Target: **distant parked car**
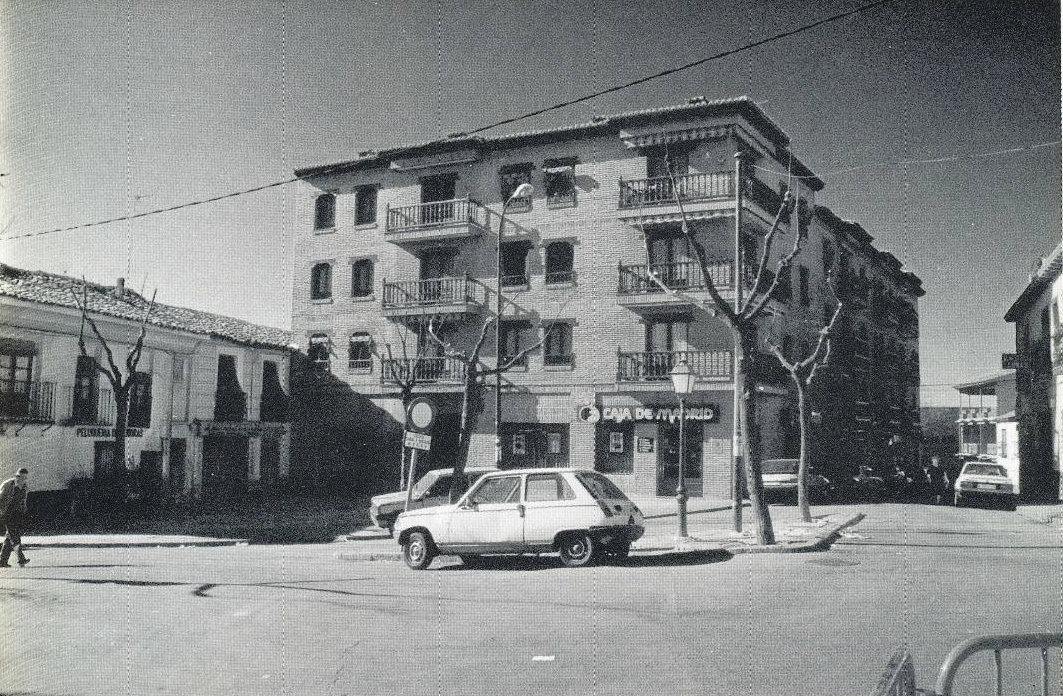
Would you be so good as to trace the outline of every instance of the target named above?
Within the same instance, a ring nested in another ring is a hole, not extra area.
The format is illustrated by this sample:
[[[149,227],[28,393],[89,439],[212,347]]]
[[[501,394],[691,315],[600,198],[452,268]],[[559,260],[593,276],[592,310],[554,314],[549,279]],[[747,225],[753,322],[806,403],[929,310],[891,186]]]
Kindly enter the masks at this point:
[[[416,482],[411,493],[410,509],[415,509],[450,504],[449,495],[454,468],[444,468],[429,471]],[[371,497],[370,516],[375,525],[391,533],[396,519],[406,507],[407,491],[400,491]],[[464,471],[466,491],[485,473],[497,471],[496,467],[467,467]]]
[[[762,481],[765,493],[771,497],[775,497],[796,500],[797,495],[799,459],[794,459],[785,458],[764,460],[761,464]],[[833,497],[834,492],[834,486],[828,478],[818,474],[810,467],[808,474],[809,494],[811,499],[822,502]]]
[[[456,504],[403,512],[395,522],[395,533],[408,566],[417,570],[426,568],[437,554],[458,554],[467,565],[475,564],[481,554],[560,552],[562,563],[571,567],[587,565],[607,554],[620,559],[628,555],[631,543],[644,535],[643,513],[607,478],[596,471],[567,468],[536,468],[498,471],[484,475]]]
[[[1017,494],[1004,466],[984,461],[969,461],[964,464],[954,485],[954,504],[958,506],[976,499],[1002,504],[1006,509],[1015,510],[1017,503]]]

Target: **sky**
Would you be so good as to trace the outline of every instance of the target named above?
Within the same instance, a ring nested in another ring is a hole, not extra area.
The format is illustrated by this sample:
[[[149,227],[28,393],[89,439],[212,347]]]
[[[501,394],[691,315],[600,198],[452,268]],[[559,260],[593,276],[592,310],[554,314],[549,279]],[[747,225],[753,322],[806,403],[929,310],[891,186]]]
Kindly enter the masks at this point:
[[[432,139],[542,108],[740,46],[864,4],[857,0],[786,1],[750,3],[578,0],[516,3],[472,1],[238,0],[4,0],[0,13],[0,262],[112,284],[121,275],[133,289],[158,292],[158,300],[288,329],[291,320],[293,225],[311,198],[306,184],[290,184],[177,211],[62,232],[48,231],[150,211],[290,179],[294,169],[354,158],[359,151]],[[817,202],[858,223],[924,281],[920,312],[923,405],[959,403],[953,385],[1000,370],[1000,353],[1014,351],[1014,329],[1002,317],[1027,282],[1034,260],[1049,253],[1061,237],[1060,12],[1058,1],[895,0],[872,10],[647,83],[509,126],[509,132],[584,121],[595,115],[681,103],[692,97],[750,96],[790,135],[793,151],[827,183]]]

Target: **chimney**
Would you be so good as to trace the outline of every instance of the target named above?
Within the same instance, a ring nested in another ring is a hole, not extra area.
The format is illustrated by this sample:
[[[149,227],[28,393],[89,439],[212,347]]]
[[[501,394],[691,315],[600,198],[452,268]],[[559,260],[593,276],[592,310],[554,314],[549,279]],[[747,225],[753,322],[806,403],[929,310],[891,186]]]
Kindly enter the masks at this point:
[[[118,277],[116,285],[114,289],[114,295],[119,298],[123,297],[125,292],[125,277]]]

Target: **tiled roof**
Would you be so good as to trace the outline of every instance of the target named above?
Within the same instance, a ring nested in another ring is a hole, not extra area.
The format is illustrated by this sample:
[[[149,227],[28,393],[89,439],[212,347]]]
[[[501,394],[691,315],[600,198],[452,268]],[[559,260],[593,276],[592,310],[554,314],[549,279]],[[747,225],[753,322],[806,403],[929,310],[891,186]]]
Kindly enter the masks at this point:
[[[75,292],[80,300],[87,284],[87,299],[90,312],[138,322],[142,319],[150,300],[127,288],[118,297],[114,287],[91,283],[84,284],[82,280],[67,276],[39,271],[27,271],[0,263],[0,295],[27,301],[78,309]],[[220,338],[250,346],[286,349],[291,342],[291,332],[216,314],[180,307],[156,303],[147,321],[150,325]]]
[[[517,145],[525,141],[532,141],[548,136],[576,135],[583,131],[607,131],[660,119],[673,120],[689,116],[710,116],[740,111],[781,150],[788,148],[791,141],[785,132],[748,96],[712,100],[696,97],[682,104],[636,110],[605,116],[598,116],[589,122],[486,137],[457,133],[442,139],[361,152],[356,159],[330,164],[296,169],[295,176],[305,178],[341,172],[368,166],[386,165],[389,159],[415,154],[448,151],[458,147],[484,147],[494,145]],[[793,158],[799,174],[810,178],[810,182],[822,189],[822,182],[803,163]]]

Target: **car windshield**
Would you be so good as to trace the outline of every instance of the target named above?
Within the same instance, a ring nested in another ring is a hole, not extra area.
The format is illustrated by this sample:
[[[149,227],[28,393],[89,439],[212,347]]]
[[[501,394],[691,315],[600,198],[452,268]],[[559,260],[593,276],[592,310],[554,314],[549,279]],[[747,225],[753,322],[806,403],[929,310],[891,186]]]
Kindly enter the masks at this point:
[[[964,467],[963,474],[967,475],[990,476],[1006,476],[1006,471],[1002,466],[998,465],[989,464],[969,463]]]
[[[450,474],[438,471],[430,471],[415,483],[411,495],[412,499],[419,499],[425,496],[429,489],[433,489],[433,495],[436,488],[432,485],[439,482],[440,487],[449,487]]]
[[[627,498],[621,490],[611,481],[601,474],[589,472],[581,472],[576,474],[577,478],[594,497],[598,500],[627,500]]]
[[[798,467],[798,461],[791,459],[778,459],[776,460],[767,460],[762,463],[762,474],[796,474]]]

